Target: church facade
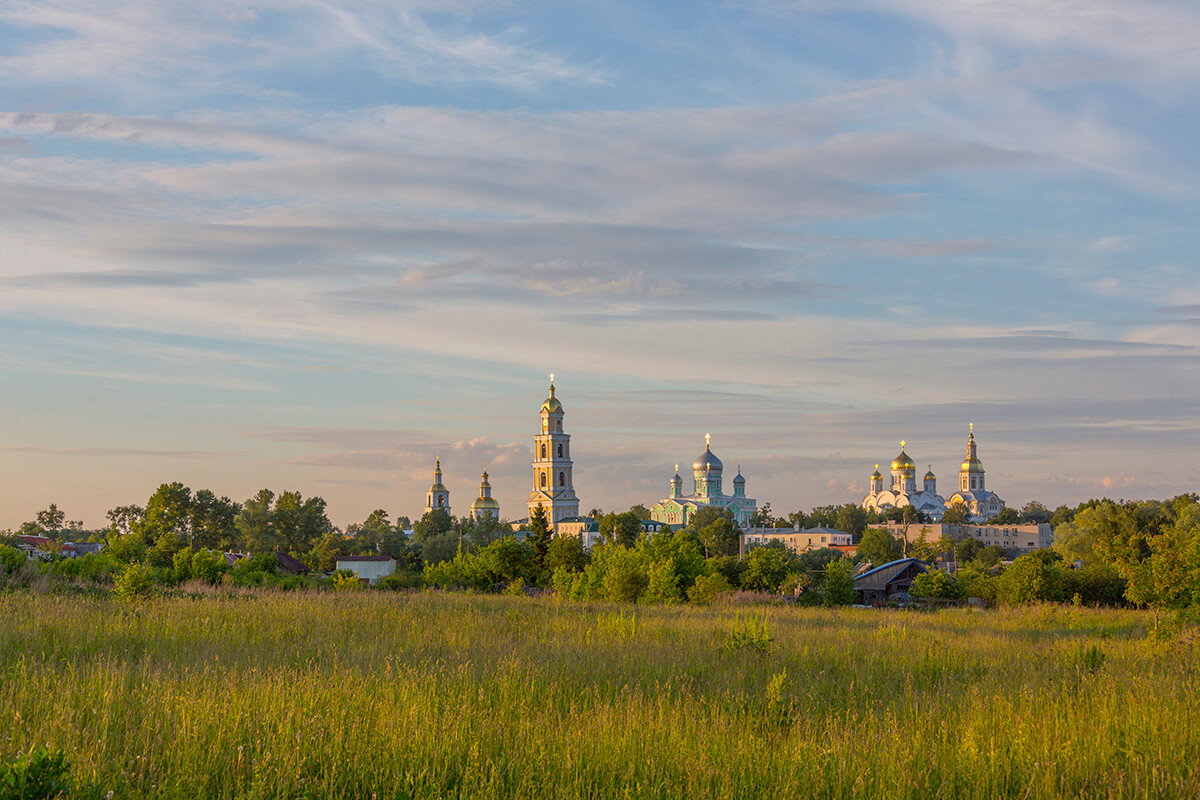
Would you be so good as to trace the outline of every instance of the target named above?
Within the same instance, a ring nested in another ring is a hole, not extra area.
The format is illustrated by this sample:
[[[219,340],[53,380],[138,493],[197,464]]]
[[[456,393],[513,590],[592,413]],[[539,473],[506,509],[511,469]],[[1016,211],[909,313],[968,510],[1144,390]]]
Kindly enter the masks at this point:
[[[923,477],[921,488],[917,487],[915,462],[905,453],[905,442],[901,441],[901,450],[891,464],[891,485],[885,490],[878,463],[870,479],[870,492],[860,503],[864,509],[882,512],[895,508],[913,507],[935,522],[940,521],[949,505],[960,504],[971,518],[982,521],[998,514],[1004,507],[1004,501],[985,488],[983,463],[978,459],[972,424],[967,445],[967,457],[960,465],[958,490],[947,499],[937,494],[936,479],[931,467]]]
[[[562,520],[579,516],[579,502],[573,487],[573,463],[570,453],[570,437],[563,429],[564,408],[555,395],[555,387],[551,376],[549,395],[540,408],[540,431],[534,438],[533,485],[527,506],[531,517],[537,507],[542,507],[552,528]]]
[[[705,507],[728,508],[733,512],[734,519],[744,529],[749,526],[756,508],[756,500],[745,495],[745,479],[739,471],[733,481],[733,495],[725,495],[722,487],[723,463],[711,450],[711,437],[706,434],[706,449],[692,465],[694,484],[692,494],[683,495],[683,482],[677,465],[675,474],[670,483],[670,496],[661,500],[650,509],[652,520],[669,524],[675,528],[684,527],[698,510]]]

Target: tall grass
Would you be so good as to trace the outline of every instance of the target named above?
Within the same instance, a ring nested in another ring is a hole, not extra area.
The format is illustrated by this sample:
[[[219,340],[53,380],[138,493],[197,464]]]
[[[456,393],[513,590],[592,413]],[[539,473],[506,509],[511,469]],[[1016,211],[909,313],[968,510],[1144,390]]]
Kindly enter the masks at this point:
[[[885,797],[889,798],[1096,797],[1200,797],[1200,648],[1194,642],[1162,643],[1146,638],[1147,617],[1142,613],[1048,607],[996,612],[945,611],[935,615],[830,609],[771,609],[768,648],[726,648],[730,633],[746,626],[731,608],[589,606],[543,599],[431,594],[325,593],[160,599],[141,604],[11,592],[0,596],[0,751],[5,759],[41,746],[66,752],[77,778],[119,798],[677,797]]]

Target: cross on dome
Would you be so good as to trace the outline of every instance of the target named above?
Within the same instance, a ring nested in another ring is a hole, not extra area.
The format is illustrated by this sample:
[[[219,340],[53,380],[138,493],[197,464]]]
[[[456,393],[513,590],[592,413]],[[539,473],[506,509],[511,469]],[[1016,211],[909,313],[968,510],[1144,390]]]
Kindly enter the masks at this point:
[[[707,433],[706,433],[705,437],[706,441],[706,447],[707,449],[710,445],[711,439],[711,435]]]

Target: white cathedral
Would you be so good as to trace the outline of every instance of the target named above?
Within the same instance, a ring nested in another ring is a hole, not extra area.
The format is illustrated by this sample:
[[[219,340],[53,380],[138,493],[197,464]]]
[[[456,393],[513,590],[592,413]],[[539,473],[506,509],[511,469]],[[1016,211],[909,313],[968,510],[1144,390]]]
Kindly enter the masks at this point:
[[[936,479],[931,466],[923,478],[921,491],[917,491],[915,462],[905,453],[905,442],[901,441],[901,451],[891,464],[892,483],[889,489],[883,488],[883,477],[877,464],[870,480],[871,491],[861,502],[863,509],[880,511],[911,506],[930,517],[934,522],[939,521],[949,506],[961,503],[969,517],[975,520],[984,521],[998,514],[1005,506],[1004,501],[995,494],[985,489],[985,473],[982,462],[978,459],[972,424],[967,445],[967,456],[960,465],[958,490],[945,499],[936,492]]]

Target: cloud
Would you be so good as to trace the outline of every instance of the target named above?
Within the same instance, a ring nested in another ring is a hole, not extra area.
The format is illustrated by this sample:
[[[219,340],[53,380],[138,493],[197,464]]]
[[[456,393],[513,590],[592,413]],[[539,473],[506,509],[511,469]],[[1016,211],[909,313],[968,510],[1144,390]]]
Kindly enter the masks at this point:
[[[1092,242],[1086,247],[1088,251],[1100,253],[1119,252],[1127,250],[1131,247],[1132,241],[1130,236],[1110,236],[1103,237]]]

